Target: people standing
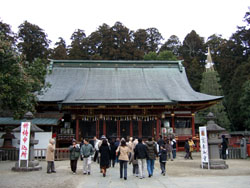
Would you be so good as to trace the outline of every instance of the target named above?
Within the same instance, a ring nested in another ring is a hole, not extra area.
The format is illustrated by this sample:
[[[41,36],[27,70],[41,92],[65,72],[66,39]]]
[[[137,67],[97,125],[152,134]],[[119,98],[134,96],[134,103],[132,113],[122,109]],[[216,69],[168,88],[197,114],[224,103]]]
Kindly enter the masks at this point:
[[[167,153],[167,158],[169,158],[172,162],[173,160],[172,151],[172,147],[171,142],[168,138],[165,145],[165,146]]]
[[[98,161],[96,162],[99,163],[99,156],[98,158],[99,152],[99,144],[100,140],[96,138],[98,137],[94,136],[93,141],[94,139],[94,150],[95,148],[94,160],[93,158],[94,162]]]
[[[157,151],[155,142],[152,141],[152,137],[149,137],[147,143],[146,141],[147,153],[147,163],[148,177],[149,177],[153,176],[154,166],[155,160],[157,155]]]
[[[91,171],[91,155],[95,154],[94,153],[94,150],[91,144],[89,144],[89,141],[86,137],[84,140],[84,144],[82,146],[80,150],[81,155],[83,159],[83,174],[86,175],[86,174],[90,175]]]
[[[132,168],[132,172],[134,176],[138,177],[139,175],[139,170],[138,161],[135,157],[135,154],[134,149],[137,144],[138,144],[138,140],[136,138],[133,142],[133,148],[130,156],[129,163],[130,165],[132,162],[133,167]]]
[[[189,146],[189,156],[191,160],[193,159],[192,156],[192,152],[194,151],[194,147],[195,145],[192,139],[193,138],[189,138],[188,142]]]
[[[228,147],[227,139],[226,141],[225,135],[222,135],[222,145],[221,143],[222,147],[222,159],[226,160],[225,159],[227,158],[226,153],[226,151]]]
[[[160,167],[162,172],[160,173],[164,176],[165,176],[166,170],[167,155],[167,151],[165,147],[165,145],[162,145],[159,153],[159,157]]]
[[[113,168],[115,165],[116,157],[116,153],[117,147],[116,147],[114,142],[112,139],[110,142],[110,155],[111,153],[110,158],[110,166],[111,164]]]
[[[123,178],[123,174],[124,176],[124,180],[127,180],[127,164],[129,160],[129,156],[130,150],[126,144],[126,141],[125,140],[121,140],[121,145],[117,148],[116,152],[117,156],[119,152],[119,156],[118,158],[120,165],[120,178]]]
[[[118,138],[116,138],[115,145],[117,149],[120,145],[120,139]],[[116,156],[116,158],[115,162],[118,163],[118,156]]]
[[[84,139],[82,138],[81,137],[80,148],[81,148],[84,143]],[[80,156],[81,161],[83,161],[83,159],[81,155]]]
[[[54,162],[55,150],[55,141],[54,139],[50,139],[49,142],[47,149],[46,157],[47,165],[47,173],[56,173],[55,168]]]
[[[133,149],[133,137],[130,137],[129,139],[129,143],[128,141],[127,145],[130,151],[129,155],[132,155],[131,154],[131,153]],[[129,157],[130,157],[131,156],[129,156]]]
[[[138,140],[138,144],[136,145],[134,150],[135,152],[135,159],[139,160],[138,161],[138,163],[139,169],[140,179],[145,178],[145,169],[146,163],[147,153],[147,149],[146,144],[145,146],[142,142],[142,138],[139,138]]]
[[[176,157],[176,141],[173,137],[173,139],[171,139],[172,151],[172,155],[174,160]]]
[[[184,147],[186,154],[184,158],[187,159],[189,159],[189,155],[190,151],[189,153],[190,147],[189,146],[188,139],[186,139]]]
[[[79,145],[76,144],[76,140],[74,139],[72,140],[72,144],[69,148],[70,154],[70,163],[71,169],[74,175],[75,173],[76,175],[77,163],[78,159],[80,155],[80,149]]]
[[[163,145],[165,145],[165,143],[162,137],[162,134],[161,136],[160,134],[159,139],[157,143],[159,147],[159,152],[161,147]]]
[[[103,138],[102,143],[99,149],[100,157],[100,165],[101,171],[103,175],[104,178],[106,176],[106,172],[110,165],[110,147],[109,147],[106,139],[104,139]]]

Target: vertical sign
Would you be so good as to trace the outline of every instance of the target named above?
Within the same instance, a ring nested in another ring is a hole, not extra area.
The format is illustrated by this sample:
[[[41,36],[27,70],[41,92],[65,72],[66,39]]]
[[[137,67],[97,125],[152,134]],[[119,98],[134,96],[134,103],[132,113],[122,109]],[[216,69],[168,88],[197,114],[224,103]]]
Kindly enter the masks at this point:
[[[31,123],[29,122],[22,122],[21,125],[21,130],[20,143],[19,160],[19,168],[20,166],[20,161],[23,160],[27,160],[27,165],[28,165],[29,149],[30,135],[30,131]]]
[[[207,135],[206,126],[202,126],[204,127],[199,127],[200,140],[201,156],[201,164],[203,169],[203,163],[208,163],[208,169],[209,167],[209,162],[208,147]]]

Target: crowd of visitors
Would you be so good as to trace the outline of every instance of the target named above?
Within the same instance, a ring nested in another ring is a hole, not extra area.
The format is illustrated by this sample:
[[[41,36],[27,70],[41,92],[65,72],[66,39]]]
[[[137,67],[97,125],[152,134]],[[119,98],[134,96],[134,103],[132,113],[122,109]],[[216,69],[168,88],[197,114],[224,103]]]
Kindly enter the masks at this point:
[[[106,177],[107,169],[111,167],[115,167],[115,164],[118,163],[120,167],[120,178],[127,180],[128,176],[127,175],[128,164],[132,164],[132,171],[133,175],[142,179],[146,177],[146,168],[150,179],[154,174],[154,169],[155,161],[159,156],[160,167],[162,176],[165,176],[166,172],[166,164],[167,160],[173,161],[176,157],[176,139],[163,139],[161,135],[158,141],[154,141],[152,137],[148,137],[147,141],[143,141],[142,138],[134,138],[130,137],[127,141],[123,138],[120,140],[119,138],[115,139],[107,139],[104,134],[100,139],[100,140],[95,137],[90,141],[86,138],[82,140],[80,146],[75,139],[72,140],[72,144],[69,148],[70,156],[70,165],[72,173],[76,175],[77,166],[77,162],[80,157],[83,162],[83,175],[91,175],[91,165],[92,161],[99,163],[100,167],[100,171],[103,175],[103,177]],[[48,146],[48,150],[46,159],[48,163],[47,173],[51,173],[55,172],[54,159],[55,144],[53,139],[51,139]],[[192,154],[194,143],[191,139],[186,141],[185,146],[186,155],[185,158],[192,158]]]

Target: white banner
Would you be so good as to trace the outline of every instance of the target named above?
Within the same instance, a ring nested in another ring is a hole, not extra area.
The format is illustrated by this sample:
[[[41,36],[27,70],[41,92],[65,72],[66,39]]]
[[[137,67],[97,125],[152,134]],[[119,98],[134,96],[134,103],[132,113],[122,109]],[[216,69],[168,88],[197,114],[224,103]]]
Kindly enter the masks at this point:
[[[203,168],[203,163],[209,163],[208,145],[207,136],[206,126],[202,126],[204,127],[199,127],[200,141],[201,157],[202,166]]]
[[[20,161],[21,160],[28,160],[29,155],[29,151],[30,135],[30,131],[31,123],[29,122],[22,122],[21,125],[21,129],[20,142],[19,159],[19,163]]]

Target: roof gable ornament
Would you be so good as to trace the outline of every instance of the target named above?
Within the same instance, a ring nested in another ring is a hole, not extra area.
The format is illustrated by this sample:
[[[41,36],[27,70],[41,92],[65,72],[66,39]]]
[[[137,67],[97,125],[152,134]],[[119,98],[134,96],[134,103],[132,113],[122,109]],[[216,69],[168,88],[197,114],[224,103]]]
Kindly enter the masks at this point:
[[[182,62],[183,61],[178,61],[179,71],[182,72],[183,72],[183,67],[184,69]]]
[[[214,71],[214,65],[213,67],[214,64],[212,60],[210,49],[208,46],[208,51],[206,63],[205,68],[206,68],[206,72],[213,71]]]

